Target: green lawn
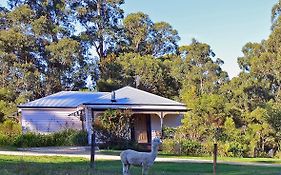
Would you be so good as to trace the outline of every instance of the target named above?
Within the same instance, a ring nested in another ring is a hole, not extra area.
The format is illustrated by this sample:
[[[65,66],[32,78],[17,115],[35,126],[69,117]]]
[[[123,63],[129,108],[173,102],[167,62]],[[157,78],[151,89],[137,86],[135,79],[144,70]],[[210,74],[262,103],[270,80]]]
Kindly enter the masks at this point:
[[[74,175],[83,174],[88,175],[92,174],[99,175],[121,175],[121,165],[120,161],[113,161],[101,160],[97,161],[95,171],[90,168],[88,160],[83,158],[58,157],[38,156],[12,156],[0,155],[0,175],[10,175],[14,174],[29,175],[37,174],[44,175]],[[212,164],[183,163],[161,163],[157,162],[150,170],[150,175],[202,175],[212,175]],[[225,175],[242,175],[265,174],[274,174],[278,175],[281,174],[281,167],[264,167],[228,165],[220,164],[218,166],[218,174]],[[141,174],[140,168],[132,168],[132,175],[137,174]]]
[[[281,166],[281,159],[275,158],[244,158],[226,157],[218,157],[218,161],[233,162],[237,162],[254,163],[261,163],[276,164],[280,164]],[[166,154],[160,152],[158,155],[158,157],[175,158],[186,159],[203,160],[213,160],[213,157],[201,157],[183,156],[178,156]],[[119,156],[121,151],[117,150],[100,150],[97,154],[114,155],[118,155]]]

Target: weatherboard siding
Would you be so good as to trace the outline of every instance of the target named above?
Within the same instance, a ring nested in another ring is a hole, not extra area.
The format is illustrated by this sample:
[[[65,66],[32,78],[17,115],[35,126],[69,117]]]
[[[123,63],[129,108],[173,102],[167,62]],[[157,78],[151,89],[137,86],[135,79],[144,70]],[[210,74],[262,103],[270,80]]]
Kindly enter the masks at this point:
[[[69,128],[74,129],[81,129],[82,125],[80,120],[79,117],[71,116],[67,116],[71,113],[76,111],[76,108],[60,109],[42,109],[38,108],[40,109],[22,109],[22,126],[23,132],[31,131],[32,132],[46,133],[55,132]]]

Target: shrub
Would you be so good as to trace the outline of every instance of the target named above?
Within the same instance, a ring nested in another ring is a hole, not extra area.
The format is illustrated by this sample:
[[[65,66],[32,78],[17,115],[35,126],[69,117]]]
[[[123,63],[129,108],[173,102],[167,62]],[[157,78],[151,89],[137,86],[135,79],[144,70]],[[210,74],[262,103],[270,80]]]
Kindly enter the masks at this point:
[[[243,144],[236,141],[232,141],[230,142],[228,141],[224,142],[220,141],[217,143],[218,147],[218,156],[225,157],[248,157],[247,153],[249,148],[248,145]],[[210,140],[202,143],[202,149],[207,155],[211,155],[213,154],[213,150],[214,142],[211,140]]]
[[[127,110],[108,110],[96,120],[95,121],[94,126],[96,130],[98,140],[103,141],[99,144],[100,148],[115,149],[121,149],[132,148],[134,144],[132,143],[131,138],[131,129],[132,115],[131,111]]]
[[[198,142],[190,140],[183,140],[180,142],[181,148],[181,154],[188,155],[193,155],[193,156],[197,155],[201,155],[202,153],[202,145]]]
[[[74,145],[80,146],[84,146],[88,145],[88,139],[87,135],[88,135],[86,131],[78,131],[71,135],[71,143]]]
[[[52,144],[52,139],[51,135],[46,135],[38,134],[30,132],[23,134],[16,138],[14,142],[14,145],[18,147],[39,147],[50,146],[51,142]]]
[[[163,137],[166,138],[174,138],[176,130],[176,128],[168,127],[163,127]]]
[[[5,135],[9,137],[13,137],[17,136],[21,134],[21,125],[18,123],[12,120],[5,120],[4,122],[0,124],[0,134]]]
[[[202,155],[203,153],[202,148],[203,148],[201,144],[198,142],[190,140],[181,140],[169,139],[165,139],[163,140],[162,149],[164,153],[180,155],[190,155],[195,156]]]
[[[29,132],[21,135],[15,139],[14,144],[15,146],[20,147],[35,147],[56,146],[82,146],[87,145],[87,134],[85,131],[69,130],[70,129],[50,134],[41,134]]]
[[[233,154],[228,156],[239,157],[246,157],[247,155],[248,148],[247,145],[244,145],[240,143],[236,142],[231,142],[230,145],[228,152],[230,152]]]
[[[7,120],[0,124],[0,146],[12,146],[15,139],[17,137],[21,134],[21,128],[20,124],[14,121],[10,120]]]
[[[174,139],[164,139],[162,143],[162,150],[164,153],[173,154],[178,154],[176,150],[176,141],[175,143]]]
[[[12,138],[6,135],[0,134],[0,146],[9,146],[13,144],[13,139],[10,139]]]

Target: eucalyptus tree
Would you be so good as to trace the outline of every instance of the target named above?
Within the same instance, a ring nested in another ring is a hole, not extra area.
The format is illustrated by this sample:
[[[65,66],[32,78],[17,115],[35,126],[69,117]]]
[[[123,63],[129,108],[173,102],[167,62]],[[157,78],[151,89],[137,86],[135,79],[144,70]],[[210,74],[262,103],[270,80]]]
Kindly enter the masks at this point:
[[[153,41],[152,47],[153,45],[152,55],[157,56],[155,57],[163,56],[169,54],[178,54],[178,42],[180,39],[177,30],[173,29],[173,28],[169,23],[165,22],[155,22],[153,26],[153,38],[152,43]]]
[[[180,38],[177,31],[167,22],[153,22],[148,15],[141,12],[132,13],[127,16],[123,21],[125,31],[125,35],[127,46],[126,52],[132,52],[139,53],[142,55],[148,55],[146,54],[152,55],[156,57],[160,57],[169,54],[176,54],[178,50],[178,42]]]
[[[181,46],[179,50],[180,50],[180,54],[182,58],[182,64],[186,64],[183,68],[185,69],[180,72],[183,72],[182,77],[183,90],[186,89],[188,90],[191,87],[195,87],[198,96],[203,94],[214,93],[218,91],[219,87],[223,84],[228,81],[228,76],[226,72],[222,70],[221,66],[224,62],[220,59],[215,57],[214,53],[209,45],[205,43],[201,43],[195,40],[194,39],[190,45]]]
[[[152,50],[152,44],[151,46],[152,41],[152,37],[153,37],[151,33],[153,28],[153,23],[151,19],[150,19],[148,15],[141,12],[137,12],[139,13],[132,13],[127,16],[123,21],[123,25],[124,25],[127,42],[128,48],[127,47],[127,52],[131,52],[140,53],[141,55],[150,54],[151,54]]]
[[[180,59],[176,59],[178,64],[174,64],[174,73],[179,75],[177,79],[181,82],[182,87],[180,95],[182,100],[191,110],[190,112],[186,113],[182,121],[183,123],[177,134],[179,134],[187,139],[190,139],[212,147],[212,143],[216,143],[221,140],[222,130],[225,121],[228,116],[225,111],[227,99],[219,93],[220,87],[229,81],[227,73],[221,69],[223,62],[221,59],[217,58],[209,45],[205,43],[201,43],[197,40],[193,39],[191,44],[182,46],[179,49]],[[211,152],[210,148],[206,148],[206,151]]]
[[[123,11],[120,6],[124,3],[124,0],[83,0],[79,1],[74,1],[71,6],[74,11],[76,17],[78,21],[82,28],[82,32],[80,34],[81,39],[85,44],[84,46],[89,49],[93,46],[101,61],[107,54],[119,52],[124,44],[124,40],[122,36],[124,35],[123,28],[121,21],[123,18]]]
[[[114,90],[123,86],[128,85],[156,94],[160,95],[165,97],[172,98],[178,95],[179,86],[175,78],[170,74],[171,68],[168,60],[164,61],[157,59],[151,55],[145,55],[143,56],[137,53],[125,53],[117,56],[115,55],[111,55],[107,57],[100,63],[102,71],[106,73],[103,76],[98,82],[99,90],[104,91]]]
[[[9,0],[10,9],[6,9],[1,16],[1,22],[5,23],[5,30],[1,30],[1,46],[3,66],[6,65],[5,74],[7,80],[16,84],[17,92],[30,92],[31,96],[30,98],[34,98],[49,94],[65,89],[77,89],[84,87],[87,76],[85,68],[86,62],[81,45],[75,34],[73,21],[74,17],[71,12],[70,6],[68,1],[57,1]],[[8,75],[13,77],[7,78]]]

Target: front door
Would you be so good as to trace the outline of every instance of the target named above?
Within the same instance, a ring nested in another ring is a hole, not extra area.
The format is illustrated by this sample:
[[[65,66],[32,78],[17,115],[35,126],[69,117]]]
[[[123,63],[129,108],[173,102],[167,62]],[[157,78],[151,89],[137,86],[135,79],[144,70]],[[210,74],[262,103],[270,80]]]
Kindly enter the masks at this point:
[[[150,128],[151,123],[150,119],[150,115],[144,114],[137,114],[136,116],[135,114],[134,125],[135,134],[135,138],[138,144],[139,143],[149,143],[151,139],[151,126]]]

